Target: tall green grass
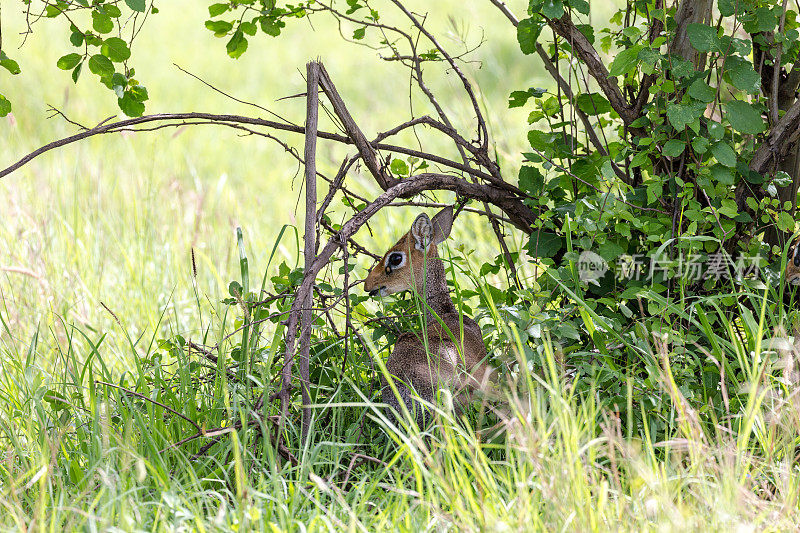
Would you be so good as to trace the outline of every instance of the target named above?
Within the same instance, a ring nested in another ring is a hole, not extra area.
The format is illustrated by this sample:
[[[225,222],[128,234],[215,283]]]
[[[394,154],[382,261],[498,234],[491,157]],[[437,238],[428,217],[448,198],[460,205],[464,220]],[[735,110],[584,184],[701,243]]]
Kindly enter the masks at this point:
[[[141,340],[135,368],[119,373],[106,362],[127,356],[105,348],[104,335],[58,323],[62,337],[56,361],[42,361],[39,351],[43,330],[27,340],[27,347],[2,344],[3,373],[0,389],[6,406],[1,420],[5,456],[2,464],[4,527],[59,530],[83,529],[164,530],[184,527],[201,530],[294,528],[372,530],[384,528],[478,530],[672,530],[791,529],[797,524],[800,475],[795,458],[798,442],[798,350],[784,338],[764,338],[777,323],[765,304],[756,320],[735,320],[726,338],[684,309],[682,317],[717,346],[714,353],[695,352],[690,355],[720,361],[751,355],[753,372],[728,380],[745,401],[726,408],[725,419],[712,420],[683,396],[672,365],[683,350],[682,338],[641,337],[636,348],[649,351],[672,416],[664,437],[654,440],[645,417],[642,434],[624,436],[625,407],[610,407],[601,394],[583,395],[546,336],[541,342],[523,345],[516,325],[504,323],[502,311],[485,310],[481,322],[494,332],[492,347],[513,356],[504,363],[515,370],[495,426],[479,425],[473,416],[456,417],[444,402],[437,409],[436,424],[423,432],[395,425],[370,398],[366,384],[352,380],[365,370],[338,374],[336,384],[316,391],[315,424],[307,442],[300,442],[298,416],[289,417],[283,439],[299,462],[295,465],[275,451],[274,407],[253,427],[242,429],[235,423],[251,421],[246,386],[177,347]],[[193,456],[213,435],[175,446],[181,438],[194,434],[196,423],[220,438],[208,452]],[[218,338],[224,329],[225,310],[219,309],[207,335]],[[269,381],[280,365],[266,364],[250,378]],[[273,344],[268,334],[254,345],[254,353]],[[230,354],[240,336],[218,350]],[[712,312],[713,302],[699,302],[697,308]]]

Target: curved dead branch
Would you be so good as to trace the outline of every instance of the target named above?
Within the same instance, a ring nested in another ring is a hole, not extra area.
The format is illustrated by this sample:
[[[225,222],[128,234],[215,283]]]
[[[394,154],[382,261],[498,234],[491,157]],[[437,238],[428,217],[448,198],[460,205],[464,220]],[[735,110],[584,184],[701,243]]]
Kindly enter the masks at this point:
[[[189,112],[187,113],[165,113],[149,115],[112,122],[105,121],[94,127],[46,144],[24,156],[14,163],[0,171],[0,179],[19,169],[37,157],[52,150],[98,135],[128,131],[149,131],[145,129],[138,130],[136,126],[156,122],[172,122],[167,124],[160,124],[159,129],[166,127],[177,127],[198,124],[209,124],[233,127],[244,124],[305,135],[305,128],[281,122],[238,115]],[[375,149],[417,157],[451,168],[472,174],[483,179],[492,179],[491,175],[443,157],[396,145],[373,141],[369,144]],[[352,140],[344,135],[319,130],[318,137],[344,144],[353,144]],[[448,135],[449,129],[443,126],[434,128]],[[510,190],[515,189],[509,185]],[[247,130],[251,133],[258,132]]]

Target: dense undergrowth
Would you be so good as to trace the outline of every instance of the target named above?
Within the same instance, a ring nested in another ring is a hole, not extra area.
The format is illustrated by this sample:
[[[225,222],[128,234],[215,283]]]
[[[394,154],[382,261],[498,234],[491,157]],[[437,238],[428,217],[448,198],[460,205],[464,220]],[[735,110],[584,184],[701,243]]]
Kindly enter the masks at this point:
[[[285,418],[276,399],[282,369],[286,312],[300,278],[298,238],[287,197],[281,194],[296,169],[278,165],[284,153],[253,138],[230,138],[199,129],[91,142],[41,159],[2,182],[0,247],[0,528],[22,530],[530,530],[788,530],[800,523],[800,419],[796,297],[783,281],[785,256],[757,274],[738,276],[732,264],[701,282],[680,277],[681,253],[710,261],[741,214],[725,205],[699,203],[694,183],[648,169],[638,190],[605,188],[617,159],[588,155],[568,142],[560,98],[536,88],[508,99],[509,89],[545,85],[541,67],[506,68],[525,64],[513,31],[486,40],[481,63],[465,65],[492,123],[494,150],[509,176],[518,175],[529,205],[554,212],[535,238],[508,236],[519,282],[498,255],[486,221],[463,213],[443,254],[457,305],[481,324],[492,364],[502,378],[502,400],[478,402],[462,416],[452,413],[448,392],[441,392],[435,424],[421,429],[391,422],[379,402],[379,374],[398,332],[420,327],[413,296],[371,302],[355,284],[346,296],[342,288],[365,274],[365,258],[333,262],[318,280],[315,297],[322,311],[312,333],[311,383],[314,419],[307,440],[302,440],[299,390],[295,389]],[[365,130],[378,131],[408,118],[392,103],[409,80],[377,66],[365,91],[361,62],[332,29],[308,51],[308,35],[287,26],[281,49],[265,44],[272,63],[251,52],[226,81],[238,96],[259,102],[295,93],[303,82],[273,75],[301,64],[320,50]],[[20,155],[67,132],[64,125],[40,129],[41,111],[25,95],[34,92],[87,123],[116,108],[83,85],[65,92],[42,75],[33,58],[11,90],[15,117],[2,123],[10,151]],[[662,100],[652,110],[638,153],[710,154],[699,140],[720,130],[698,115],[696,127],[669,114],[671,107],[700,113],[695,101]],[[714,199],[732,194],[734,172],[755,179],[736,155],[751,153],[750,136],[726,132],[715,164],[707,154],[695,163],[700,186]],[[670,263],[655,278],[619,279],[610,274],[593,286],[581,275],[582,251],[596,250],[608,262],[657,250]],[[228,107],[164,73],[162,50],[151,49],[149,88],[165,109]],[[413,215],[409,209],[381,210],[364,242],[374,254],[397,238]],[[217,84],[224,47],[207,45],[167,59],[183,64],[200,55],[197,73]],[[622,78],[655,73],[657,45],[649,44],[618,73]],[[175,3],[174,12],[151,35],[205,30],[202,18],[176,31],[188,4]],[[545,234],[561,261],[530,262]],[[701,101],[705,77],[684,67],[681,79],[698,84],[688,96]],[[444,102],[458,102],[458,93],[435,62]],[[562,179],[547,157],[574,162],[575,180]],[[686,209],[664,213],[654,196],[684,200]],[[373,198],[377,189],[360,175],[351,177],[356,191]],[[775,251],[754,239],[741,242],[751,256]],[[644,35],[631,26],[618,35],[620,49]],[[467,28],[438,22],[460,44]],[[434,154],[454,151],[441,140],[425,144]],[[658,84],[668,88],[677,69],[669,67]],[[52,65],[61,54],[40,38]],[[694,228],[676,233],[681,212]],[[473,111],[455,110],[459,122],[470,123]],[[780,229],[792,231],[795,219],[782,217]],[[490,19],[486,10],[470,12],[472,20]],[[229,236],[238,224],[245,228],[239,242]],[[302,117],[299,99],[284,104]],[[741,53],[732,64],[751,72]],[[571,61],[562,47],[548,55]],[[145,34],[137,46],[159,46]]]
[[[378,373],[396,328],[415,326],[371,317],[355,290],[352,296],[355,334],[348,339],[346,363],[342,332],[332,330],[341,319],[317,324],[313,336],[312,369],[314,420],[308,441],[300,440],[299,393],[282,425],[277,402],[257,403],[275,393],[281,368],[283,298],[259,300],[249,286],[260,286],[243,255],[240,279],[230,285],[232,296],[205,311],[203,287],[196,287],[198,335],[128,337],[128,353],[113,353],[104,334],[61,320],[25,339],[14,339],[5,321],[2,347],[3,527],[22,529],[220,530],[289,528],[375,530],[380,528],[477,530],[651,528],[729,529],[738,525],[784,529],[798,520],[798,352],[786,330],[795,316],[786,312],[778,281],[737,287],[738,311],[733,315],[712,296],[691,301],[658,300],[661,316],[636,317],[601,350],[587,349],[586,334],[606,327],[581,297],[584,287],[562,285],[565,306],[583,305],[581,341],[555,337],[547,318],[564,310],[536,306],[544,301],[535,289],[543,279],[526,279],[520,291],[498,291],[459,249],[451,248],[448,262],[462,306],[481,323],[493,362],[504,376],[506,401],[477,405],[462,417],[454,415],[443,392],[435,425],[424,429],[393,425],[379,404]],[[265,288],[279,291],[299,279],[298,274],[283,264],[266,268]],[[378,316],[408,316],[414,301],[387,302]],[[53,360],[44,360],[39,346],[52,343],[58,350]],[[121,369],[115,360],[128,359],[134,363]],[[115,315],[123,332],[125,317]]]

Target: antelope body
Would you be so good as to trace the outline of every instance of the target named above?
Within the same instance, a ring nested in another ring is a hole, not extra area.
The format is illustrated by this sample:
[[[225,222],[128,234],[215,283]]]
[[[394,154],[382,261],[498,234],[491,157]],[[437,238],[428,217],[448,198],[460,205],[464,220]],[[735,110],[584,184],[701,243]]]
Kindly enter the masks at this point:
[[[402,414],[401,401],[421,427],[426,423],[426,410],[414,395],[432,404],[436,390],[441,386],[456,391],[458,403],[464,403],[472,390],[485,387],[490,376],[490,368],[485,362],[486,352],[480,328],[473,319],[459,314],[448,291],[443,263],[437,252],[437,246],[449,236],[453,220],[453,210],[449,206],[430,219],[424,212],[417,217],[409,230],[383,257],[366,278],[363,288],[373,296],[383,296],[407,290],[414,290],[424,302],[426,325],[423,332],[405,332],[399,337],[387,362],[387,369],[394,379],[399,398],[394,393],[384,377],[381,378],[383,401]]]

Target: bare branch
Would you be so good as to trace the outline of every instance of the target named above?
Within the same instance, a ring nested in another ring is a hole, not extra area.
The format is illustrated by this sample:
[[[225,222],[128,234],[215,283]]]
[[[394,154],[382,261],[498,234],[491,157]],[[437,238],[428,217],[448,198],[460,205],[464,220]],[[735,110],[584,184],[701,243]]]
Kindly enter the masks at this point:
[[[193,73],[186,70],[176,63],[172,63],[177,69],[200,82],[212,90],[238,103],[251,106],[261,110],[288,124],[294,125],[293,123],[267,108],[255,103],[242,100],[228,93],[227,93]]]
[[[692,47],[687,35],[688,26],[692,23],[702,23],[711,17],[711,0],[682,0],[679,5],[676,12],[675,19],[676,27],[674,31],[674,36],[669,49],[670,53],[677,55],[691,62],[696,66],[699,66],[700,57],[698,52]],[[703,64],[705,61],[705,55],[703,55]]]
[[[322,64],[310,61],[307,65],[307,93],[305,150],[304,148],[305,167],[306,209],[305,218],[304,249],[305,269],[309,268],[314,260],[316,248],[316,205],[317,199],[316,176],[316,146],[318,123],[318,89]],[[302,433],[303,441],[308,437],[311,420],[311,399],[309,391],[310,381],[309,365],[310,361],[310,340],[311,334],[313,295],[310,290],[306,293],[300,293],[296,296],[303,304],[300,323],[301,328],[300,347],[300,381],[303,404]],[[283,386],[291,383],[291,365],[284,365]],[[287,352],[285,357],[290,358],[292,354]],[[290,379],[287,384],[287,373]]]
[[[440,52],[461,81],[465,91],[469,97],[478,122],[478,133],[481,144],[484,149],[488,144],[488,134],[485,122],[472,86],[456,62],[444,48],[440,45],[436,39],[405,6],[400,0],[391,0],[411,21],[417,28],[436,48]]]
[[[750,164],[750,168],[758,173],[765,174],[770,171],[770,165],[780,161],[800,134],[800,99],[791,106],[780,120],[775,125],[768,136],[755,152]]]
[[[777,51],[773,66],[773,77],[770,98],[770,104],[769,108],[770,114],[770,121],[773,125],[779,121],[779,82],[781,71],[781,62],[783,47],[781,42],[777,42]],[[779,26],[779,33],[783,34],[785,26],[786,10],[788,0],[783,0],[781,16]]]
[[[346,107],[326,70],[323,65],[319,63],[320,77],[320,85],[333,106],[335,112],[341,121],[348,136],[356,146],[365,164],[378,183],[384,190],[396,183],[397,179],[387,174],[380,165],[374,149],[355,122]]]
[[[536,51],[543,63],[545,68],[561,89],[573,105],[575,112],[584,125],[584,128],[592,144],[602,156],[607,156],[608,152],[605,146],[600,140],[588,116],[574,104],[574,94],[570,85],[561,75],[555,65],[551,60],[541,44],[536,42]],[[509,20],[515,27],[519,25],[519,21],[501,0],[490,0]],[[627,177],[615,162],[611,161],[612,167],[615,173],[623,182],[627,182]]]
[[[585,63],[590,73],[602,90],[611,105],[627,126],[637,118],[633,111],[628,105],[619,87],[615,77],[611,77],[598,53],[588,40],[578,29],[574,24],[568,12],[559,19],[548,19],[548,23],[555,33],[566,39],[580,59]]]
[[[0,171],[0,179],[18,169],[37,157],[51,150],[77,142],[95,135],[114,133],[122,131],[147,131],[134,127],[151,122],[173,121],[173,124],[160,125],[157,129],[193,124],[185,121],[202,120],[204,124],[212,124],[240,128],[239,124],[249,124],[292,133],[305,134],[305,129],[302,127],[264,119],[235,115],[191,112],[189,113],[175,113],[155,114],[108,123],[104,122],[90,129],[49,143],[26,155],[15,163]],[[383,143],[375,143],[371,146],[377,150],[384,150],[416,157],[468,173],[495,182],[492,176],[484,172],[470,168],[466,165],[432,154],[399,146]],[[320,131],[317,137],[345,144],[353,144],[352,139],[339,134]],[[503,184],[513,193],[516,188],[508,184]]]
[[[499,0],[490,0],[492,4],[493,4],[511,21],[514,26],[517,26],[519,22],[518,18],[514,15],[503,1]]]

